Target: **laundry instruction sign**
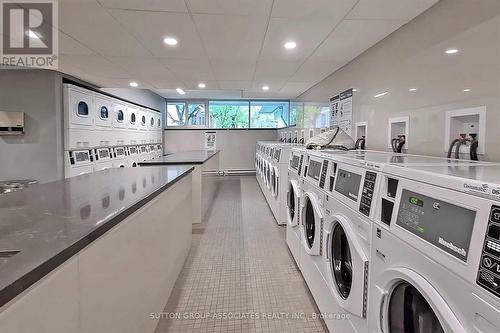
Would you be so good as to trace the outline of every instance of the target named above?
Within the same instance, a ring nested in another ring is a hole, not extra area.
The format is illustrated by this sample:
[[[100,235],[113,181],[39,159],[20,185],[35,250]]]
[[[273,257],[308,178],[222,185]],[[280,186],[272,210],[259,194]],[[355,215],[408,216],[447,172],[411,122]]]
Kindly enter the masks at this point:
[[[338,126],[348,134],[352,136],[352,117],[353,95],[353,89],[349,89],[335,96],[330,98],[330,127]]]
[[[33,68],[58,69],[58,5],[57,0],[0,0],[0,56],[2,68]]]
[[[216,137],[216,132],[211,131],[209,132],[205,132],[205,150],[216,150],[216,141],[217,135]]]

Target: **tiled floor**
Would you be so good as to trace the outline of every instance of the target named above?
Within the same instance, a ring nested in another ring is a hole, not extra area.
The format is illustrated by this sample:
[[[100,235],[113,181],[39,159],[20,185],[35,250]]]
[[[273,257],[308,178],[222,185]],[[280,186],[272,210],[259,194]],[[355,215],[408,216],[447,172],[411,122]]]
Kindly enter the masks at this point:
[[[193,229],[193,242],[190,254],[163,313],[164,318],[172,316],[176,319],[161,319],[155,332],[326,332],[323,321],[311,318],[311,314],[318,312],[303,279],[288,250],[285,240],[285,228],[276,224],[254,177],[233,177],[222,178],[220,189],[208,220]]]

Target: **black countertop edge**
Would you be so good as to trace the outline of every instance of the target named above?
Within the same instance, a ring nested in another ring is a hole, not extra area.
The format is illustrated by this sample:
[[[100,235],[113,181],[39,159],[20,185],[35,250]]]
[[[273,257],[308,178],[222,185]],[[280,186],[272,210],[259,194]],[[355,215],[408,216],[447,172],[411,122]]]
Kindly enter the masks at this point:
[[[26,274],[22,276],[17,280],[0,291],[0,307],[5,305],[61,265],[114,227],[159,195],[182,179],[193,171],[195,167],[191,167],[181,174],[175,179],[167,183],[131,206],[122,211],[108,221],[100,225],[88,234],[38,266]]]
[[[138,165],[142,167],[149,166],[173,165],[199,165],[203,164],[210,159],[220,153],[220,150],[215,150],[213,154],[212,154],[202,161],[172,161],[152,160],[140,162],[138,162]],[[177,154],[175,153],[170,153],[168,154],[164,154],[164,156],[171,156]],[[183,152],[178,152],[181,153]]]

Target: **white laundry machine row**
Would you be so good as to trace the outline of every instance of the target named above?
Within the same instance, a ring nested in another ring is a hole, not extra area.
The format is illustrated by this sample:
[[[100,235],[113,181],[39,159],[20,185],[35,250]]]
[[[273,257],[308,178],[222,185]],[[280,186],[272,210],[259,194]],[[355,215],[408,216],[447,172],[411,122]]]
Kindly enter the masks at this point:
[[[469,169],[493,168],[480,163],[419,156],[403,155],[379,152],[307,152],[301,190],[300,219],[301,253],[299,257],[299,266],[320,310],[325,316],[325,322],[331,331],[352,332],[472,332],[472,326],[460,331],[454,324],[441,331],[430,312],[441,308],[449,301],[443,296],[444,301],[433,306],[425,306],[426,297],[419,295],[404,280],[385,280],[386,285],[374,283],[373,273],[386,277],[379,261],[386,262],[387,251],[377,250],[375,238],[389,228],[388,233],[394,228],[400,233],[407,234],[408,230],[426,235],[432,228],[422,223],[422,229],[415,225],[413,216],[422,203],[418,196],[412,195],[400,199],[408,208],[401,213],[403,219],[410,215],[406,231],[397,226],[388,227],[387,222],[395,213],[395,205],[399,197],[398,182],[387,176],[387,171],[405,173],[411,178],[416,168],[436,168],[462,175]],[[492,303],[491,297],[486,300],[477,325],[482,326],[481,332],[496,332],[498,328],[494,318],[498,318],[498,303]],[[387,237],[380,239],[380,248],[391,248],[399,259],[394,265],[394,270],[405,264],[412,270],[411,264],[417,257],[422,256],[419,252],[423,245],[415,246],[414,257],[398,257],[402,243],[397,243]],[[454,249],[461,253],[464,248],[457,238],[436,236],[434,240],[443,249]],[[388,285],[399,282],[404,286],[399,293],[400,300],[388,311],[390,289]],[[453,223],[455,215],[468,216],[462,209],[458,213],[446,214],[450,222],[440,233],[450,232],[456,234]],[[433,227],[443,220],[444,216],[433,216],[432,210],[421,212]],[[420,278],[420,282],[429,280],[434,287],[441,277],[445,284],[446,278],[442,272],[433,279],[429,279],[429,275]],[[428,179],[424,173],[414,184],[418,190]],[[487,271],[484,275],[494,288],[496,281]],[[427,262],[443,262],[443,256],[433,256]],[[466,234],[471,233],[459,223],[458,227]],[[418,273],[425,268],[423,263],[414,270]],[[463,289],[456,285],[447,292]],[[432,206],[440,207],[442,203],[433,201]],[[486,265],[495,266],[493,261],[486,260]],[[451,307],[444,319],[456,309]],[[468,321],[472,322],[473,313],[469,313]],[[470,256],[478,261],[480,255]],[[455,190],[468,187],[456,186]],[[468,303],[472,302],[470,292]],[[376,228],[377,224],[381,224],[382,228]],[[439,183],[432,179],[431,184]]]
[[[107,147],[102,147],[90,149],[85,149],[65,151],[65,178],[67,178],[110,168],[127,167],[137,167],[139,162],[158,158],[163,155],[163,149],[161,144],[155,144],[153,145],[142,145]]]
[[[414,166],[410,168],[388,165],[384,166],[383,184],[372,234],[371,270],[370,275],[369,332],[500,332],[500,165],[459,165]]]
[[[100,93],[70,84],[64,84],[63,92],[64,98],[64,119],[65,139],[64,146],[66,151],[92,148],[161,143],[163,134],[162,113],[149,109],[140,107]]]
[[[288,170],[290,151],[297,144],[292,144],[277,142],[258,142],[256,150],[256,175],[258,182],[278,225],[287,225],[286,193],[288,186]]]

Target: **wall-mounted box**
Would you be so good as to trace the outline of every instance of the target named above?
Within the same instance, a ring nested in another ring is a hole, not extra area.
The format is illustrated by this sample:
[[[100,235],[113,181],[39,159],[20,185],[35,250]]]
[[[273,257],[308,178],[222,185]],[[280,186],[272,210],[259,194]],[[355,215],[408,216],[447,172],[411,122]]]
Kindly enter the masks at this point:
[[[24,135],[24,125],[25,127],[24,118],[24,112],[14,112],[0,111],[0,135]]]
[[[366,121],[362,121],[364,122],[356,122],[355,125],[355,137],[354,139],[355,141],[360,138],[365,137],[366,140],[367,138],[367,132],[368,122]]]
[[[405,144],[403,149],[406,150],[409,148],[409,116],[403,116],[401,117],[394,117],[388,119],[388,133],[387,148],[392,148],[392,139],[402,135],[406,136],[405,137]]]
[[[486,106],[480,106],[482,107],[467,108],[448,111],[446,114],[445,127],[444,151],[447,152],[451,143],[454,139],[459,138],[461,134],[465,134],[468,138],[471,134],[475,134],[478,141],[478,154],[485,154],[485,148],[486,114]],[[470,144],[460,146],[460,153],[468,154],[470,149]]]

